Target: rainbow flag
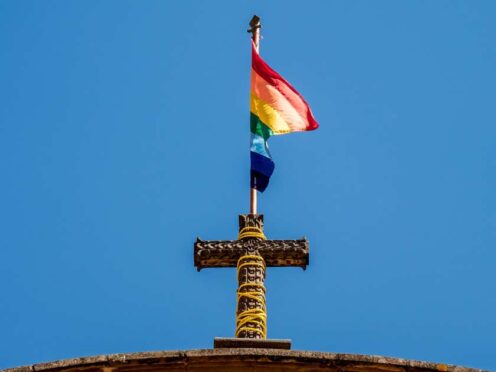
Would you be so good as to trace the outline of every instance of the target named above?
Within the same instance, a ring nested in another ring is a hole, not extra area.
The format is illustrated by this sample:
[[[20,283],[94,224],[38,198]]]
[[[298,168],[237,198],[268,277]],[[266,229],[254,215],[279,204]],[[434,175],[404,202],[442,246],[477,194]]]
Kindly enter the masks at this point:
[[[250,151],[251,163],[251,187],[263,192],[266,188],[274,169],[274,164],[269,151],[267,141],[270,136],[294,132],[315,130],[318,126],[309,106],[301,95],[281,76],[263,61],[252,42],[252,58],[251,81],[250,109],[251,145]]]

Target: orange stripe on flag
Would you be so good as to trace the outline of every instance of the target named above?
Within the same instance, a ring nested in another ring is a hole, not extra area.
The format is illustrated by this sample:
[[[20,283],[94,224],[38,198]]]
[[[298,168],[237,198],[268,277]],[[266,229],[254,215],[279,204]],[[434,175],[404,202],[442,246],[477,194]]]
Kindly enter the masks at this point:
[[[263,78],[258,75],[256,71],[252,70],[251,73],[251,93],[270,106],[280,114],[289,127],[291,131],[305,131],[308,126],[307,120],[301,116],[299,112],[294,107],[282,93],[275,87],[267,83]]]
[[[310,108],[304,99],[289,82],[288,82],[279,74],[270,67],[259,55],[252,42],[252,69],[260,78],[266,82],[266,86],[269,86],[279,92],[299,115],[303,120],[305,127],[298,130],[313,130],[319,127],[313,115]],[[270,103],[272,101],[266,97]]]

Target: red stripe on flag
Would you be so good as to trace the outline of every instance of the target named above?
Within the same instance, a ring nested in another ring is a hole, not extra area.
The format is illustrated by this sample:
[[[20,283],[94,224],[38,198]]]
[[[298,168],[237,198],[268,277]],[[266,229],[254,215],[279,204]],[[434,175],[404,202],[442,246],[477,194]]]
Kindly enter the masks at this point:
[[[307,125],[306,130],[313,130],[318,128],[318,124],[314,117],[308,104],[305,100],[296,90],[296,89],[279,74],[270,67],[258,54],[253,43],[252,44],[252,67],[255,72],[269,84],[275,87],[288,101],[300,115],[304,119],[306,119]]]

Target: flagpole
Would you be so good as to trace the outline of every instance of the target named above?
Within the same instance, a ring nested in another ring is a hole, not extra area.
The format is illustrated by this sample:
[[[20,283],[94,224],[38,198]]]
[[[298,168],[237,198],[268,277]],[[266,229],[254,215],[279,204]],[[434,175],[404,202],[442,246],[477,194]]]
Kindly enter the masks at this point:
[[[254,43],[256,51],[259,52],[260,35],[260,31],[261,25],[259,16],[254,15],[250,22],[250,29],[248,29],[248,32],[252,33],[252,39]],[[257,214],[257,192],[256,188],[250,188],[250,214]]]

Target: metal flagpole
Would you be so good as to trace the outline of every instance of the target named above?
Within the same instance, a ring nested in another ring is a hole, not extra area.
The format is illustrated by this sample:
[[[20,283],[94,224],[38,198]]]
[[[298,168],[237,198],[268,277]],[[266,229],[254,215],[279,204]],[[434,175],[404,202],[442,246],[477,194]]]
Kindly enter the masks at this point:
[[[252,39],[254,43],[257,52],[259,52],[260,35],[260,31],[261,25],[259,16],[254,15],[250,22],[250,29],[248,29],[248,32],[252,33]],[[254,188],[250,188],[250,214],[254,215],[257,214],[257,190]]]

